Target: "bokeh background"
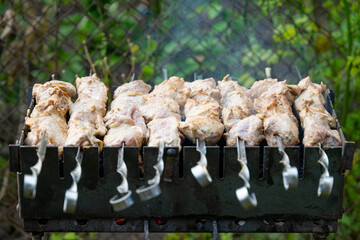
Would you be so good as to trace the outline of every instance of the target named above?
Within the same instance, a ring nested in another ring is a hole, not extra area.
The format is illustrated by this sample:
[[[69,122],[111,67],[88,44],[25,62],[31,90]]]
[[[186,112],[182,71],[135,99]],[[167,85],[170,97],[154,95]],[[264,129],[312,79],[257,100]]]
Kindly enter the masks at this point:
[[[23,232],[17,212],[16,176],[8,171],[8,144],[16,141],[22,128],[27,105],[27,88],[37,82],[46,82],[54,73],[56,79],[73,82],[76,74],[83,76],[89,74],[90,69],[98,74],[108,86],[114,86],[127,82],[133,72],[140,79],[152,84],[161,83],[163,67],[167,69],[169,75],[177,75],[189,80],[194,79],[194,74],[220,79],[228,73],[242,85],[249,87],[254,81],[265,78],[264,67],[272,67],[272,76],[293,83],[299,82],[299,72],[303,77],[308,75],[316,82],[323,82],[336,92],[335,107],[343,130],[348,140],[360,143],[360,2],[348,0],[267,0],[241,1],[221,0],[208,1],[202,0],[141,0],[86,0],[82,1],[60,0],[0,0],[0,239],[25,239],[29,236]],[[329,239],[360,239],[360,211],[358,207],[360,200],[360,168],[357,164],[360,154],[358,149],[354,161],[354,169],[346,176],[345,201],[345,212],[337,233],[330,235]],[[228,234],[221,234],[222,239],[310,239],[310,234]],[[114,239],[122,235],[55,233],[47,236],[52,239]],[[167,235],[154,235],[153,239],[209,239],[211,234],[171,234]],[[142,235],[130,234],[133,240]]]

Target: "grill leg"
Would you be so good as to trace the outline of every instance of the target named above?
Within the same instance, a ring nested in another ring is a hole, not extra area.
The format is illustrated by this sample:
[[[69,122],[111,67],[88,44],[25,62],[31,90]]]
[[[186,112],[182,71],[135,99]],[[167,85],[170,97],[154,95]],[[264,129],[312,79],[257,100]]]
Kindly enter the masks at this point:
[[[31,234],[32,240],[41,240],[44,234],[44,232],[31,232]]]
[[[315,233],[314,235],[313,233],[311,239],[314,240],[326,240],[328,235],[328,233]]]

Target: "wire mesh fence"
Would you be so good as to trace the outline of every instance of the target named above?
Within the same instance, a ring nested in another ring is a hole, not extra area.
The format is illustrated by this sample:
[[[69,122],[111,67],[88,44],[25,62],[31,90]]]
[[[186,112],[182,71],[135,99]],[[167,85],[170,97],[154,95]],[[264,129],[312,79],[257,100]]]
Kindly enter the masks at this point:
[[[56,79],[73,82],[76,74],[83,76],[88,74],[90,69],[95,72],[109,85],[118,85],[129,80],[131,74],[135,73],[137,79],[142,79],[152,84],[158,84],[162,79],[161,69],[166,68],[170,74],[183,77],[188,81],[192,81],[194,73],[207,77],[213,77],[218,80],[228,73],[242,85],[249,87],[254,81],[265,77],[264,67],[271,66],[273,77],[294,82],[299,80],[295,67],[299,68],[303,76],[310,75],[317,81],[324,81],[330,88],[340,92],[347,87],[339,81],[333,80],[345,78],[349,52],[357,46],[346,46],[343,20],[346,12],[336,10],[343,7],[343,3],[336,1],[283,1],[279,0],[233,1],[150,0],[133,1],[129,0],[89,0],[81,1],[59,0],[15,0],[0,3],[1,24],[0,49],[0,153],[3,159],[8,157],[8,143],[14,143],[20,132],[27,106],[27,88],[35,83],[49,80],[51,74],[55,74]],[[340,103],[345,97],[340,94]]]

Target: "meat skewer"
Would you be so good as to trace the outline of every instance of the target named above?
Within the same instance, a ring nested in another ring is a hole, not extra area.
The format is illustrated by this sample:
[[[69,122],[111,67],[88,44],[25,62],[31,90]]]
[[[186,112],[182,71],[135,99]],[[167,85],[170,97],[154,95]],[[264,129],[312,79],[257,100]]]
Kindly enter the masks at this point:
[[[252,103],[245,93],[247,89],[240,86],[236,81],[227,80],[230,75],[226,75],[223,80],[218,82],[218,86],[221,92],[221,103],[223,107],[222,113],[222,117],[227,133],[224,134],[227,139],[227,145],[236,145],[237,149],[237,159],[241,166],[241,170],[239,173],[239,177],[243,179],[245,186],[239,188],[235,191],[238,200],[246,210],[257,206],[257,201],[255,193],[249,194],[250,184],[249,185],[250,173],[247,165],[247,161],[245,144],[252,145],[257,145],[265,138],[263,134],[263,126],[262,119],[258,121],[250,116],[252,108]]]
[[[328,169],[329,165],[329,160],[326,152],[322,149],[322,145],[340,145],[341,141],[340,136],[337,130],[333,130],[330,128],[336,128],[336,119],[331,116],[324,107],[325,100],[322,94],[326,89],[324,84],[319,85],[312,83],[309,77],[308,77],[298,82],[303,91],[295,101],[294,105],[300,117],[304,134],[303,142],[304,146],[314,146],[318,145],[319,149],[320,158],[317,162],[323,167],[323,172],[320,177],[317,193],[318,197],[323,196],[327,197],[331,194],[334,180],[334,176],[330,176]],[[298,70],[300,80],[301,76]]]
[[[280,153],[283,156],[280,162],[283,166],[282,176],[283,178],[283,183],[285,190],[292,188],[296,188],[298,184],[298,171],[296,167],[291,167],[289,159],[284,149],[284,145],[294,145],[298,144],[298,124],[296,119],[292,112],[291,105],[294,100],[294,98],[300,91],[297,86],[291,86],[286,84],[286,80],[281,82],[271,83],[267,90],[254,100],[254,108],[256,112],[265,114],[264,125],[264,131],[266,140],[269,146],[277,146]],[[265,70],[267,79],[270,79],[271,72],[271,68],[266,68]]]
[[[147,144],[149,146],[157,146],[159,149],[157,158],[157,162],[154,166],[155,172],[155,176],[147,182],[149,186],[143,186],[135,190],[142,201],[145,201],[153,198],[161,194],[161,190],[159,185],[161,176],[164,170],[163,154],[165,146],[181,148],[181,135],[179,131],[180,111],[179,103],[183,102],[182,95],[180,92],[184,84],[184,79],[176,77],[172,77],[168,79],[164,79],[162,83],[156,86],[152,92],[145,96],[146,101],[140,108],[141,111],[147,123],[149,131],[149,138]],[[164,77],[167,77],[167,71],[164,71]]]
[[[30,116],[25,118],[25,125],[31,128],[30,129],[25,140],[25,144],[32,145],[38,145],[37,153],[38,159],[37,163],[31,167],[32,174],[24,174],[24,196],[29,198],[34,199],[36,195],[37,181],[42,168],[42,164],[45,158],[47,144],[60,147],[59,152],[60,156],[62,152],[62,147],[66,138],[66,131],[68,127],[64,116],[67,112],[72,104],[71,97],[75,96],[76,89],[72,84],[56,80],[54,80],[54,73],[52,76],[52,80],[43,84],[34,84],[32,95],[36,102],[36,104]]]
[[[129,83],[124,84],[115,90],[113,100],[110,111],[106,115],[104,119],[106,125],[108,129],[108,133],[104,138],[104,146],[119,146],[118,156],[117,171],[121,176],[122,178],[121,184],[117,188],[118,194],[112,197],[109,201],[115,211],[120,211],[129,207],[134,203],[131,195],[132,193],[129,189],[127,179],[127,169],[126,164],[124,161],[124,146],[138,146],[140,151],[143,141],[144,143],[148,131],[143,118],[138,108],[142,101],[143,95],[148,93],[152,87],[140,80],[134,81],[134,74],[133,74]]]
[[[253,193],[249,194],[250,184],[249,182],[250,178],[250,174],[249,170],[247,166],[247,159],[246,154],[245,141],[238,138],[237,139],[237,159],[241,166],[241,170],[239,173],[239,177],[243,179],[245,186],[241,187],[236,190],[236,194],[237,198],[245,209],[249,209],[257,206],[257,199],[255,193]]]
[[[103,142],[99,139],[105,135],[107,130],[103,120],[106,110],[106,105],[108,97],[108,88],[97,76],[95,72],[93,75],[81,78],[77,77],[76,79],[76,83],[78,98],[74,104],[70,107],[70,115],[68,135],[64,145],[71,146],[77,146],[78,148],[77,154],[75,158],[76,164],[76,168],[69,174],[72,176],[73,180],[72,186],[65,192],[63,211],[69,213],[75,212],[78,198],[78,193],[77,184],[81,177],[82,172],[81,165],[83,157],[83,152],[82,147],[87,146],[98,146],[100,151],[102,150]]]
[[[220,139],[224,130],[224,126],[221,122],[220,117],[221,111],[221,107],[219,103],[220,97],[220,91],[216,86],[216,82],[212,77],[207,79],[196,79],[192,82],[187,82],[185,87],[188,88],[189,96],[184,107],[184,111],[186,118],[185,122],[182,122],[180,126],[180,131],[189,139],[194,143],[196,143],[196,149],[200,154],[200,159],[196,166],[191,169],[192,174],[201,186],[204,187],[211,183],[212,179],[207,170],[206,148],[206,144],[213,145],[217,143]]]

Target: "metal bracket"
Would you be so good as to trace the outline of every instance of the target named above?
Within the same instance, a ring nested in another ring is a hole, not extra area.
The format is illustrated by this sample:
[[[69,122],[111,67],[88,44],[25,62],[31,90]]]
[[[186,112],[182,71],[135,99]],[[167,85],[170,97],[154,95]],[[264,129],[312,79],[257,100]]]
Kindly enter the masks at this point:
[[[21,172],[20,157],[20,145],[18,144],[10,144],[9,147],[9,163],[10,171],[15,173],[17,172]]]
[[[356,147],[356,146],[355,142],[351,142],[345,141],[343,146],[342,157],[342,170],[351,170],[353,165],[353,160]]]

